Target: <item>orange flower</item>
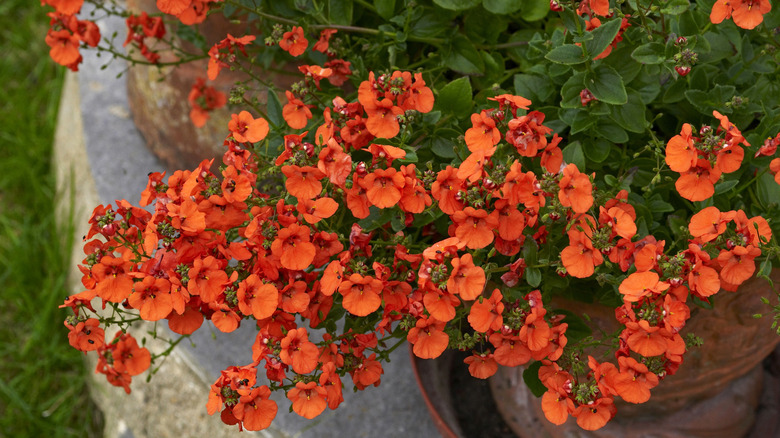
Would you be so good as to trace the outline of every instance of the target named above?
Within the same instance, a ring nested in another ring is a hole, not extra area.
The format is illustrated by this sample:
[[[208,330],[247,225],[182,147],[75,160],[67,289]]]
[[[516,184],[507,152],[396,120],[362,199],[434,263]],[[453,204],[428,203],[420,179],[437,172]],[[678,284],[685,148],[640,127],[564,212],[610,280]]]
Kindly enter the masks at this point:
[[[588,0],[589,5],[591,9],[595,14],[606,17],[609,13],[609,0]]]
[[[491,243],[494,239],[494,235],[493,231],[498,225],[498,213],[494,211],[489,214],[483,209],[476,210],[472,207],[466,207],[464,210],[455,212],[452,216],[452,221],[456,225],[455,232],[455,236],[470,249],[480,249],[485,247]]]
[[[159,10],[164,13],[172,15],[176,15],[180,14],[186,10],[191,4],[192,0],[157,0],[156,4]]]
[[[313,381],[308,383],[298,382],[294,388],[289,390],[287,394],[288,399],[292,402],[292,408],[294,412],[307,419],[311,419],[317,416],[323,412],[327,406],[327,393],[325,389]]]
[[[319,39],[315,44],[312,50],[317,51],[324,53],[328,52],[329,42],[332,35],[338,32],[336,29],[323,29],[320,33]]]
[[[120,373],[127,373],[132,376],[139,375],[149,368],[151,361],[151,355],[147,348],[139,347],[135,338],[128,334],[125,334],[120,337],[118,342],[116,342],[114,351],[112,353],[114,369]]]
[[[521,341],[533,352],[543,351],[549,344],[551,336],[551,330],[548,323],[543,319],[546,312],[545,308],[533,307],[526,319],[518,334]]]
[[[145,276],[142,281],[134,284],[134,292],[128,297],[128,301],[131,306],[139,311],[141,318],[148,321],[156,321],[167,317],[173,309],[173,304],[170,292],[171,286],[170,282],[166,279],[149,276]]]
[[[483,169],[486,163],[496,151],[498,147],[493,147],[488,149],[484,149],[473,152],[463,161],[458,169],[457,178],[474,183],[483,178]]]
[[[438,321],[447,322],[451,321],[456,315],[456,311],[455,306],[459,305],[460,301],[454,296],[446,292],[437,290],[428,290],[424,292],[423,303],[430,316]]]
[[[308,120],[312,118],[312,114],[310,109],[311,105],[307,105],[302,101],[294,96],[288,89],[285,93],[288,103],[283,106],[282,113],[284,119],[290,128],[295,129],[301,129],[307,126]]]
[[[473,304],[469,312],[468,321],[474,330],[485,333],[489,330],[497,331],[501,329],[503,322],[502,314],[505,306],[502,302],[503,297],[498,288],[494,290],[490,298],[488,299],[481,298]]]
[[[271,392],[267,385],[263,385],[254,389],[247,395],[241,396],[238,403],[233,407],[231,412],[235,418],[241,421],[244,428],[251,431],[257,431],[265,429],[270,426],[277,413],[278,409],[276,402],[269,399]]]
[[[95,318],[90,318],[85,321],[79,322],[76,326],[72,326],[65,322],[65,326],[69,329],[68,338],[70,345],[80,351],[85,352],[95,350],[104,345],[104,330],[99,327],[99,320]]]
[[[600,252],[594,249],[590,238],[586,233],[571,229],[568,233],[570,245],[563,249],[561,253],[561,262],[566,269],[568,274],[578,278],[586,278],[593,275],[595,266],[599,265],[603,262],[603,258]]]
[[[691,290],[693,292],[700,297],[709,297],[719,292],[721,285],[720,279],[718,273],[713,268],[697,263],[691,270],[688,276],[688,283]]]
[[[661,332],[658,326],[651,327],[646,320],[640,320],[638,323],[634,322],[626,322],[626,331],[628,335],[626,342],[631,350],[645,357],[659,356],[665,353],[668,347],[667,338]]]
[[[46,43],[50,46],[50,55],[52,59],[59,64],[65,66],[69,66],[79,62],[81,58],[79,51],[80,39],[69,31],[65,29],[59,30],[49,30],[45,38]]]
[[[598,399],[594,402],[585,405],[581,405],[576,408],[572,415],[577,418],[577,423],[582,429],[591,431],[600,429],[613,418],[616,413],[616,409],[613,400],[610,398],[603,397]]]
[[[198,235],[204,231],[206,227],[206,215],[198,209],[198,204],[188,198],[179,205],[173,204],[168,204],[168,213],[171,218],[171,225],[175,228],[181,231],[183,235],[192,236]]]
[[[738,26],[744,29],[753,29],[763,22],[763,15],[771,11],[771,3],[767,0],[733,0],[733,9],[731,13],[734,23]]]
[[[262,118],[255,119],[248,111],[241,111],[238,115],[234,114],[231,115],[231,120],[228,124],[228,128],[231,132],[231,134],[235,140],[242,143],[246,142],[255,143],[264,139],[268,133],[269,129],[268,122]]]
[[[680,196],[691,201],[702,201],[711,197],[714,193],[714,185],[720,177],[721,173],[717,168],[713,169],[707,159],[699,159],[696,164],[680,176],[676,182],[675,186]]]
[[[518,239],[522,234],[525,227],[525,216],[517,209],[515,205],[511,204],[503,199],[501,199],[495,202],[495,209],[498,213],[498,223],[497,230],[499,237],[505,240],[510,241]]]
[[[471,152],[480,150],[489,149],[496,145],[501,140],[501,135],[499,131],[496,127],[495,121],[485,113],[485,110],[480,113],[471,115],[472,128],[469,128],[465,133],[465,142]]]
[[[350,313],[357,316],[366,316],[377,310],[381,304],[380,294],[383,286],[381,281],[371,276],[363,276],[359,274],[351,274],[348,279],[344,279],[339,286],[339,292],[344,296],[342,306]]]
[[[397,117],[405,112],[399,107],[394,105],[390,99],[383,99],[379,101],[371,101],[368,105],[364,105],[364,109],[368,117],[366,121],[366,127],[369,132],[376,137],[383,138],[390,138],[394,137],[398,134],[400,127]]]
[[[322,189],[322,185],[320,181],[325,175],[317,168],[310,166],[301,167],[296,165],[286,165],[281,167],[282,173],[286,176],[285,187],[289,193],[299,199],[312,199],[320,195]]]
[[[405,176],[392,167],[387,169],[377,169],[359,181],[360,186],[366,190],[366,195],[369,202],[380,209],[389,208],[397,205],[401,198],[401,191],[405,184]]]
[[[202,324],[204,319],[203,315],[200,311],[187,306],[182,314],[179,314],[175,312],[171,312],[167,317],[169,329],[177,334],[184,335],[194,333]]]
[[[299,26],[293,26],[291,30],[283,34],[282,39],[279,43],[279,47],[288,52],[291,56],[296,57],[304,53],[308,45],[308,41],[305,37],[303,29]]]
[[[667,144],[665,161],[671,170],[680,173],[687,171],[696,164],[698,157],[698,150],[695,148],[692,136],[692,126],[686,122],[682,127],[681,133],[671,138]]]
[[[344,268],[338,260],[334,260],[327,266],[323,272],[322,279],[320,284],[322,293],[330,297],[338,288],[342,281]]]
[[[575,164],[569,164],[562,170],[562,177],[559,183],[560,190],[558,193],[558,197],[561,203],[564,207],[571,207],[574,212],[579,213],[586,213],[593,204],[592,185],[588,176],[580,172]]]
[[[280,346],[281,350],[279,357],[283,363],[290,365],[295,373],[300,374],[307,374],[315,370],[318,364],[319,350],[316,345],[308,340],[308,335],[305,328],[297,328],[289,331],[281,341]]]
[[[77,14],[80,10],[85,0],[42,0],[42,4],[44,3],[54,7],[57,12],[64,15],[73,15]]]
[[[492,353],[475,353],[463,360],[468,365],[468,369],[471,376],[481,379],[486,379],[492,376],[497,372],[498,364],[492,356]]]
[[[223,287],[228,281],[228,277],[226,273],[222,268],[220,261],[211,255],[204,258],[198,258],[193,261],[193,267],[189,270],[188,275],[190,280],[187,285],[188,292],[193,295],[199,295],[203,302],[208,303],[215,301],[219,295],[223,293]]]
[[[560,391],[551,389],[543,394],[541,401],[541,406],[546,419],[556,425],[562,425],[567,421],[569,414],[573,413],[575,408],[573,400]]]
[[[730,285],[739,285],[750,278],[755,273],[755,264],[754,259],[761,255],[761,250],[751,245],[744,246],[735,246],[731,251],[723,250],[722,249],[717,259],[721,267],[720,275],[722,280]]]
[[[413,353],[418,357],[424,359],[432,359],[440,356],[447,347],[449,340],[449,336],[443,331],[445,324],[432,318],[422,318],[417,320],[416,326],[409,330],[407,339],[413,346]]]
[[[240,283],[236,294],[240,311],[245,315],[252,315],[255,319],[260,320],[272,316],[276,310],[279,303],[279,293],[277,289],[273,284],[263,283],[257,274],[252,274]]]
[[[317,223],[321,220],[331,217],[337,211],[339,206],[338,203],[331,198],[324,197],[316,200],[303,199],[298,205],[298,210],[306,221],[311,224]]]
[[[650,398],[650,389],[658,385],[659,380],[657,375],[649,371],[646,365],[639,363],[634,359],[630,357],[619,357],[618,361],[620,368],[620,372],[614,379],[614,387],[620,397],[624,400],[628,402],[637,404],[647,402]]]
[[[289,227],[281,229],[271,246],[271,251],[274,256],[280,260],[282,267],[292,270],[302,270],[307,268],[312,262],[316,253],[316,248],[310,241],[310,229],[305,226],[301,226],[296,223],[292,223]]]
[[[133,285],[133,279],[128,275],[134,264],[126,260],[107,255],[100,258],[100,262],[92,267],[92,275],[96,283],[95,291],[99,297],[107,301],[117,303],[121,303],[132,293]]]
[[[518,336],[511,335],[505,336],[501,332],[497,332],[490,335],[489,340],[495,349],[494,353],[494,357],[498,364],[505,366],[511,367],[523,365],[530,361],[531,357],[531,352],[526,345],[522,342]]]
[[[660,294],[671,286],[666,282],[660,282],[658,274],[651,271],[645,272],[637,272],[630,275],[622,281],[619,287],[619,291],[623,296],[624,302],[637,302],[642,298],[651,294]]]
[[[703,209],[692,216],[688,228],[692,236],[698,239],[702,243],[711,241],[715,239],[725,231],[728,224],[736,215],[734,211],[723,213],[716,207],[712,206]]]
[[[745,153],[743,148],[737,144],[735,144],[724,148],[717,154],[716,163],[716,168],[723,173],[732,173],[739,169],[744,158]]]
[[[468,253],[461,257],[452,259],[452,270],[449,278],[447,282],[447,291],[452,294],[458,295],[465,300],[473,300],[481,295],[486,283],[486,276],[484,270],[480,267],[474,265],[472,255]]]
[[[459,191],[463,189],[464,181],[457,177],[457,168],[448,165],[446,168],[438,172],[436,181],[434,181],[431,187],[431,194],[437,201],[442,212],[451,215],[462,209],[463,203],[457,197]]]
[[[719,24],[725,19],[731,18],[731,14],[733,9],[731,5],[732,0],[717,0],[713,6],[710,15],[710,19],[713,24]]]
[[[334,138],[327,141],[327,146],[323,148],[318,157],[319,159],[317,166],[319,170],[323,172],[335,186],[343,187],[352,170],[352,160],[350,155],[345,153],[343,149]]]

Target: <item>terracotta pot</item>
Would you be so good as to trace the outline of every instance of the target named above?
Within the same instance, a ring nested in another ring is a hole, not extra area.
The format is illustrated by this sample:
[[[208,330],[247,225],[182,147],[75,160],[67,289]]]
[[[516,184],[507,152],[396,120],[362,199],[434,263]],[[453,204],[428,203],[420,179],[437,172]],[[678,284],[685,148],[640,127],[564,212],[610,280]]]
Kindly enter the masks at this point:
[[[619,402],[617,416],[604,428],[596,432],[586,432],[579,428],[573,418],[561,426],[555,426],[545,419],[538,399],[529,392],[522,378],[522,368],[499,367],[498,373],[488,381],[494,399],[487,411],[496,410],[495,416],[483,413],[469,417],[469,421],[480,421],[486,428],[502,422],[518,437],[664,437],[740,437],[759,438],[780,436],[780,349],[777,345],[780,339],[771,328],[771,308],[760,301],[762,295],[776,303],[775,294],[764,280],[751,279],[736,293],[720,292],[712,310],[696,309],[683,334],[692,330],[706,342],[703,346],[687,353],[679,373],[667,378],[652,391],[652,399],[647,403],[636,405]],[[479,386],[481,381],[468,376],[464,366],[455,371],[455,363],[463,359],[449,349],[437,360],[422,360],[412,355],[412,364],[425,401],[442,435],[448,438],[470,438],[475,435],[465,434],[457,412],[459,404],[470,403],[472,387],[458,394],[457,388],[463,383],[455,382],[455,372],[464,373]],[[602,306],[587,306],[577,303],[577,310],[586,312],[604,329],[617,327],[612,310]],[[780,270],[772,274],[773,281],[780,282]],[[756,313],[765,314],[762,319],[751,318]]]
[[[522,380],[522,369],[502,367],[491,380],[491,386],[503,418],[519,437],[549,436],[554,437],[685,437],[698,436],[731,438],[745,436],[751,431],[756,420],[756,412],[765,389],[762,361],[774,351],[780,339],[772,328],[771,308],[761,302],[761,296],[777,302],[776,294],[765,280],[753,278],[741,286],[737,293],[721,291],[713,300],[714,308],[710,310],[693,307],[691,317],[681,335],[691,332],[704,339],[704,345],[688,352],[678,373],[663,380],[659,386],[651,390],[652,396],[647,403],[636,405],[617,400],[618,415],[606,426],[598,431],[588,433],[579,428],[572,417],[563,426],[555,426],[544,420],[539,399],[530,394]],[[586,313],[609,333],[619,328],[612,309],[601,306],[585,306],[578,302],[577,311]],[[780,270],[773,273],[772,278],[775,283],[780,282]],[[757,312],[766,315],[760,319],[752,318]]]
[[[172,169],[193,169],[204,159],[216,158],[218,163],[225,150],[222,142],[228,134],[227,124],[233,111],[226,106],[210,113],[210,118],[204,127],[196,128],[190,120],[189,115],[191,109],[187,99],[193,85],[198,78],[206,78],[208,60],[204,59],[173,67],[159,68],[155,66],[138,65],[130,66],[127,73],[127,81],[129,104],[133,119],[151,151]],[[246,23],[229,22],[220,13],[213,13],[197,28],[205,38],[208,47],[225,38],[228,33],[238,37],[252,32],[252,27]],[[247,79],[240,72],[223,69],[217,79],[206,83],[228,95],[235,82]],[[159,13],[155,0],[127,0],[127,8],[134,13]],[[264,72],[267,80],[284,89],[300,78],[287,73],[282,74]],[[248,97],[257,97],[262,104],[266,101],[267,90],[260,90]],[[160,52],[163,61],[173,61],[177,59],[171,51]],[[196,49],[186,42],[181,42],[185,50],[196,54]],[[168,27],[166,35],[173,35],[175,30]]]

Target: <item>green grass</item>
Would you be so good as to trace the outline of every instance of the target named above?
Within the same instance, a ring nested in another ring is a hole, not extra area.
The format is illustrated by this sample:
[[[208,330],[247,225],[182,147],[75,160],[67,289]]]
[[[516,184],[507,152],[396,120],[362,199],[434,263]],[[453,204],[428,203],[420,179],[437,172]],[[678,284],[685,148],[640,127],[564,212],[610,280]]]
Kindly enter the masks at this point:
[[[57,108],[65,69],[50,61],[44,40],[49,20],[38,0],[3,0],[0,4],[0,93],[0,437],[87,437],[100,435],[100,418],[87,393],[85,368],[81,354],[69,346],[63,321],[67,313],[57,307],[67,294],[65,282],[68,269],[72,233],[67,218],[55,218],[55,181],[52,165],[52,147]]]

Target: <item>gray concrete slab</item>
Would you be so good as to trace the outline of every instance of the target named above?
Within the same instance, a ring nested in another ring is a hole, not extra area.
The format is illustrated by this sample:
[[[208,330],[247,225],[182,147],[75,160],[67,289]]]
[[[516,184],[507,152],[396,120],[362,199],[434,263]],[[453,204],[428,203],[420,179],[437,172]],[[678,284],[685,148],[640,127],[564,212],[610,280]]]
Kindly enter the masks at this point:
[[[100,203],[106,204],[125,198],[136,205],[150,172],[164,170],[164,166],[150,153],[131,119],[127,101],[125,81],[115,77],[127,67],[122,61],[114,61],[101,70],[108,60],[104,57],[96,57],[94,52],[86,51],[78,78],[78,98],[72,108],[63,104],[63,111],[80,111],[83,119],[83,144],[88,162],[75,163],[77,186],[94,184]],[[278,393],[279,413],[273,426],[273,436],[310,438],[347,437],[432,437],[438,434],[425,406],[413,375],[407,350],[401,347],[392,356],[392,362],[386,364],[381,386],[356,393],[352,392],[350,379],[345,379],[344,403],[338,410],[326,412],[314,420],[306,420],[289,411],[289,402]],[[187,372],[173,372],[169,375],[159,374],[152,379],[151,385],[176,388],[198,386],[204,394],[223,368],[232,365],[243,365],[251,362],[251,346],[256,330],[246,324],[234,333],[226,334],[205,327],[192,337],[194,346],[185,345],[170,365],[188,367]],[[150,424],[137,424],[150,416],[142,414],[110,422],[119,429],[107,432],[107,436],[199,436],[194,431],[206,430],[186,422],[201,421],[196,419],[176,418],[170,422],[178,425],[167,432],[165,427],[152,428]],[[103,36],[119,31],[118,41],[123,41],[124,23],[118,19],[98,21]],[[124,403],[122,389],[109,387],[100,391],[114,391],[121,395],[105,403]],[[187,400],[166,398],[181,403],[198,404],[205,413],[205,400]],[[63,137],[78,137],[74,127],[63,128]],[[142,405],[158,399],[145,395],[139,399]],[[171,409],[171,406],[146,406],[146,409]],[[224,425],[225,437],[236,429]],[[77,187],[75,191],[78,197],[81,190]]]

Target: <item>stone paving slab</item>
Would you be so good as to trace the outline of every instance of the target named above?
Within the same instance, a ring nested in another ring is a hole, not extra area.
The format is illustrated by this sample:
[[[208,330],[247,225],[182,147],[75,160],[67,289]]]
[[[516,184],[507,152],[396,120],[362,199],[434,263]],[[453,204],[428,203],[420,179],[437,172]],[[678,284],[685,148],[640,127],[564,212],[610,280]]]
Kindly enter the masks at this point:
[[[64,204],[74,207],[77,238],[70,287],[70,293],[80,292],[80,275],[74,264],[84,258],[79,245],[92,209],[98,203],[107,204],[123,198],[137,205],[149,172],[165,170],[163,165],[148,151],[130,116],[124,79],[115,79],[126,67],[122,62],[114,61],[101,71],[107,59],[96,57],[94,52],[85,52],[80,72],[68,75],[61,105],[55,149],[60,193]],[[253,326],[245,325],[234,333],[226,334],[205,327],[192,337],[193,345],[181,345],[165,363],[159,373],[148,383],[144,382],[145,374],[135,378],[131,395],[106,383],[102,375],[96,375],[91,390],[93,396],[104,409],[106,420],[105,436],[114,438],[234,436],[237,428],[222,425],[217,415],[208,417],[205,407],[209,385],[218,377],[220,370],[230,365],[243,365],[251,361],[251,344],[255,334]],[[432,437],[438,434],[425,406],[411,369],[408,350],[402,347],[394,352],[378,387],[353,394],[349,380],[345,379],[344,403],[335,411],[328,410],[316,419],[306,420],[289,411],[290,404],[282,394],[275,394],[280,411],[271,428],[259,434],[248,433],[244,436],[319,438],[384,437]],[[103,36],[119,31],[118,41],[124,41],[122,20],[98,20]],[[92,353],[88,366],[94,370],[95,360]],[[159,342],[149,347],[162,349],[163,344]],[[150,330],[151,324],[138,331]]]

